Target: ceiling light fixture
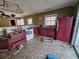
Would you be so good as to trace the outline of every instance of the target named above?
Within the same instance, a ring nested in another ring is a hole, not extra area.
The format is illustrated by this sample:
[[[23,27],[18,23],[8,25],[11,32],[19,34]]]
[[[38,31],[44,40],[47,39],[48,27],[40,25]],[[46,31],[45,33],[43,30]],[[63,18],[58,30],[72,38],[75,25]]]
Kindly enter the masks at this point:
[[[2,11],[0,11],[0,16],[6,17],[10,17],[11,16],[7,15]]]
[[[19,5],[12,2],[11,2],[4,0],[0,0],[1,4],[0,2],[0,9],[6,11],[14,12],[19,13],[23,13],[22,9],[19,7]]]

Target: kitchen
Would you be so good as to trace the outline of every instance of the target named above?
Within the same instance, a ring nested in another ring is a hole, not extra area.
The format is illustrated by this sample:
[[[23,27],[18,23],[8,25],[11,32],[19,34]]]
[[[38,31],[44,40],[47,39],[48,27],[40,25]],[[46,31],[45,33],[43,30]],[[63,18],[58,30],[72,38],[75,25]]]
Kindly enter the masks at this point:
[[[79,54],[78,55],[77,49],[74,48],[79,46],[78,45],[76,46],[74,45],[78,43],[78,35],[75,33],[79,31],[77,31],[77,27],[78,23],[77,22],[79,3],[78,1],[70,0],[63,1],[61,0],[56,1],[54,0],[39,0],[41,1],[33,0],[34,1],[30,0],[18,0],[1,0],[0,3],[0,59],[6,59],[6,58],[10,59],[14,58],[13,59],[45,59],[47,55],[47,57],[53,56],[60,59],[77,59]],[[75,41],[76,39],[77,41],[77,42]],[[77,37],[75,36],[77,35]],[[74,43],[75,42],[77,43]]]

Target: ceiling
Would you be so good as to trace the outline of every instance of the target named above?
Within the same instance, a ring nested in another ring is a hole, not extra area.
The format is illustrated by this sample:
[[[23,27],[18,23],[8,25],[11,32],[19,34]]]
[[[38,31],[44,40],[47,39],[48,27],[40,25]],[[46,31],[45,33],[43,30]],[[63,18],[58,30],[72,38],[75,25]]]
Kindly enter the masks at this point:
[[[5,0],[8,1],[18,4],[19,6],[23,11],[23,13],[19,13],[21,14],[7,11],[3,11],[7,14],[16,14],[16,16],[20,17],[21,16],[30,15],[38,13],[43,12],[50,10],[54,10],[55,9],[64,7],[73,5],[79,0]]]

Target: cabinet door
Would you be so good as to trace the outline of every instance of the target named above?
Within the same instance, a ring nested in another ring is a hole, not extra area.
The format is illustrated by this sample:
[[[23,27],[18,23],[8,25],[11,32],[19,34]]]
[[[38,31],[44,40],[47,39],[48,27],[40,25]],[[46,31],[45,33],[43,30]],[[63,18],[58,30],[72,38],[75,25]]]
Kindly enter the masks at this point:
[[[38,34],[41,35],[41,28],[38,28]]]
[[[57,41],[58,40],[64,41],[69,43],[70,41],[71,33],[73,20],[73,17],[66,17],[64,18],[59,18],[58,21],[59,26],[58,27],[56,39],[57,37]]]
[[[55,30],[52,28],[48,28],[47,32],[47,36],[50,37],[55,38]]]
[[[50,37],[52,36],[52,32],[51,28],[48,28],[47,31],[47,33],[48,31],[47,36]]]
[[[39,35],[38,30],[38,28],[37,27],[33,28],[34,34],[35,35],[39,36],[37,35]]]
[[[58,40],[62,40],[63,42],[64,38],[64,34],[65,30],[64,32],[65,28],[64,24],[65,22],[63,18],[58,18],[58,23],[57,24],[58,28],[56,36],[57,41]]]
[[[57,40],[62,40],[63,42],[64,38],[64,26],[59,26],[59,28],[57,32]]]
[[[41,31],[42,35],[43,36],[47,36],[47,29],[46,28],[42,28],[42,33]]]
[[[66,21],[65,26],[65,32],[64,37],[64,41],[69,42],[70,42],[71,33],[73,20],[73,17],[66,17],[65,20],[66,20],[65,23]]]
[[[41,28],[40,31],[40,35],[43,36],[44,36],[45,32],[44,34],[44,28]]]

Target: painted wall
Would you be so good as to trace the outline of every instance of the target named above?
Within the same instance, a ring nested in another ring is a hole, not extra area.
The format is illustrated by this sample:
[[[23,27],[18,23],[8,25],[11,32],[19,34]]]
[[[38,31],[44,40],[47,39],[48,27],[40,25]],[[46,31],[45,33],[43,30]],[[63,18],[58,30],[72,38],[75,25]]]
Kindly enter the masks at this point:
[[[42,23],[44,20],[44,16],[46,15],[53,14],[57,14],[59,16],[73,16],[74,10],[74,6],[70,6],[68,7],[62,8],[55,10],[44,12],[36,14],[29,16],[26,16],[24,17],[25,25],[27,24],[27,19],[30,17],[32,17],[33,21],[34,26],[35,25],[38,25]],[[42,17],[42,21],[41,19]]]
[[[44,16],[46,15],[53,14],[57,14],[59,16],[72,16],[74,11],[74,7],[72,6],[68,6],[70,7],[67,7],[59,9],[46,12],[44,12],[36,14],[29,16],[22,17],[24,18],[24,22],[26,26],[27,24],[27,19],[31,17],[32,17],[33,21],[34,26],[35,25],[38,25],[42,23],[44,20]],[[0,17],[0,27],[5,27],[10,26],[9,19],[9,17],[3,18],[1,15]]]
[[[5,17],[5,18],[2,16],[0,16],[0,27],[6,27],[10,26],[9,17]]]

